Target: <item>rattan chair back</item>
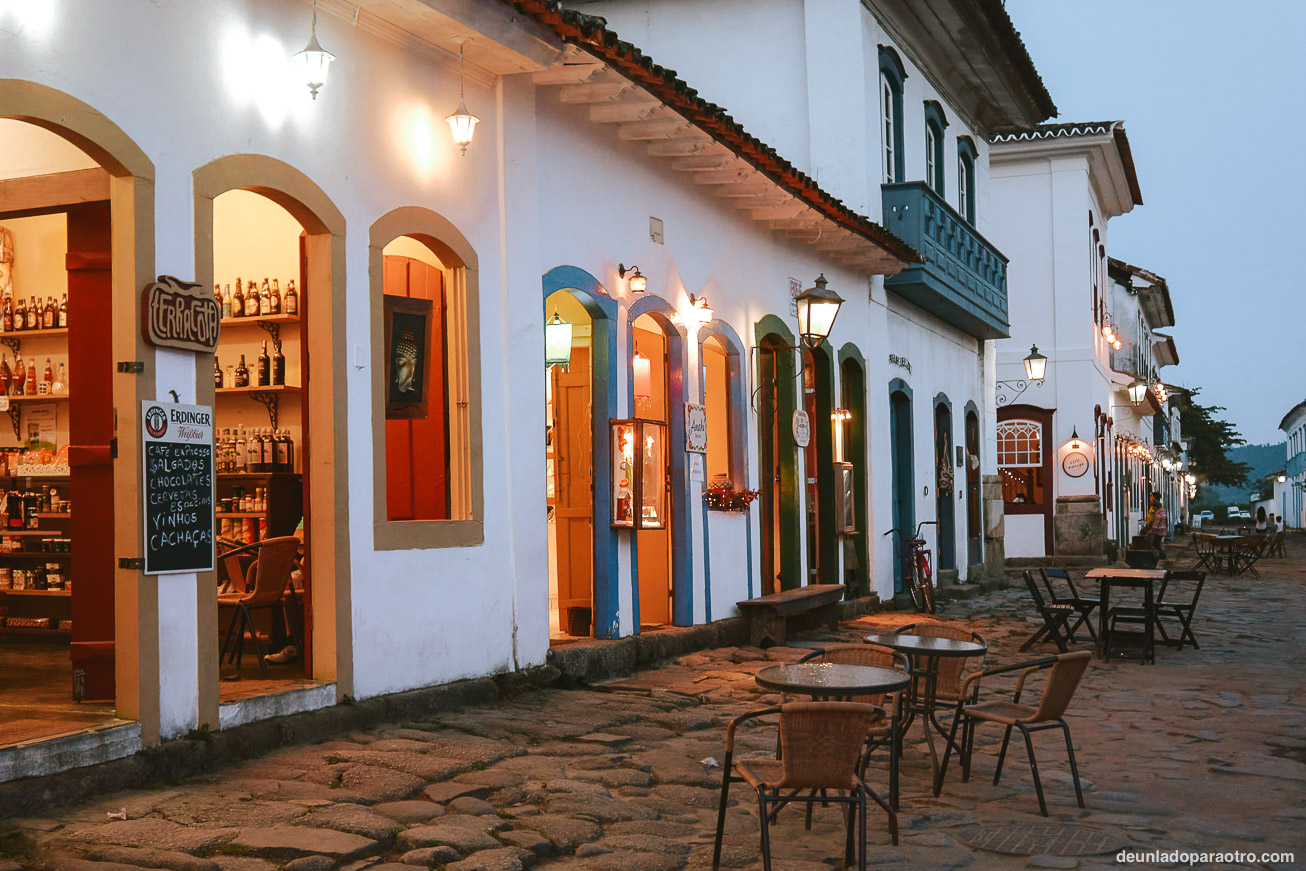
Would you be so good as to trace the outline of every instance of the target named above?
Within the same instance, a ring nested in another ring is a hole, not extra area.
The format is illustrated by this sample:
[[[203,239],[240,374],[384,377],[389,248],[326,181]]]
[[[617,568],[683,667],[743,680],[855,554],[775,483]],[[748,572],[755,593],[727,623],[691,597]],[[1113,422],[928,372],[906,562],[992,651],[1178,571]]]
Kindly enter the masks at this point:
[[[894,634],[911,634],[926,637],[935,637],[986,644],[981,635],[960,624],[941,622],[925,622],[901,626]],[[956,699],[960,690],[967,658],[959,657],[939,657],[937,661],[936,693],[941,698]],[[973,657],[976,667],[981,667],[983,657]],[[916,689],[918,695],[924,691],[924,684],[917,684]]]
[[[274,604],[280,600],[290,579],[299,546],[299,540],[291,535],[265,540],[259,549],[257,559],[250,568],[246,583],[247,594],[241,601],[247,607]]]
[[[1078,651],[1058,655],[1057,660],[1049,672],[1047,682],[1034,715],[1026,724],[1031,724],[1057,720],[1063,716],[1071,701],[1092,656],[1091,651]]]
[[[820,789],[855,790],[858,785],[858,763],[867,733],[886,716],[880,707],[852,702],[792,702],[780,707],[780,736],[784,776],[778,783],[767,785],[776,789]]]

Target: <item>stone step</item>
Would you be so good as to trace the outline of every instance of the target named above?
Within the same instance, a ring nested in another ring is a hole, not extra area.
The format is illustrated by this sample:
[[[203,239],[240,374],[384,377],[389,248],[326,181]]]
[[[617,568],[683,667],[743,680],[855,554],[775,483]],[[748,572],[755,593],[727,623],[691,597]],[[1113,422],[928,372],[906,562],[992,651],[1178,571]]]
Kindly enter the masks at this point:
[[[938,599],[948,601],[974,598],[984,592],[978,583],[955,583],[950,585],[938,588],[936,595]]]
[[[1108,565],[1108,561],[1106,555],[1052,555],[1054,556],[1023,558],[1008,557],[1006,561],[1007,570],[1046,567],[1057,567],[1064,568],[1081,567],[1088,568]]]

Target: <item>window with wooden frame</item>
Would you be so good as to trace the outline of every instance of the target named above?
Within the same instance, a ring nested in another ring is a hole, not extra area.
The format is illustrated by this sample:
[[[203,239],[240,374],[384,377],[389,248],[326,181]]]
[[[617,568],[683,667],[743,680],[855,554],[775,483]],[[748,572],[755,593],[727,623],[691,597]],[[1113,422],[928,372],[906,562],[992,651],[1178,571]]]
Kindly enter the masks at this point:
[[[925,133],[925,182],[941,197],[945,195],[944,148],[945,129],[948,123],[940,105],[937,101],[929,100],[924,103]]]
[[[902,181],[905,177],[903,147],[904,134],[903,125],[903,95],[906,72],[896,51],[886,46],[879,46],[881,132],[882,138],[882,171],[884,183],[889,184]]]
[[[1026,419],[1013,419],[997,424],[997,459],[1002,481],[1004,503],[1016,505],[1042,503],[1044,495],[1043,425],[1041,421]]]

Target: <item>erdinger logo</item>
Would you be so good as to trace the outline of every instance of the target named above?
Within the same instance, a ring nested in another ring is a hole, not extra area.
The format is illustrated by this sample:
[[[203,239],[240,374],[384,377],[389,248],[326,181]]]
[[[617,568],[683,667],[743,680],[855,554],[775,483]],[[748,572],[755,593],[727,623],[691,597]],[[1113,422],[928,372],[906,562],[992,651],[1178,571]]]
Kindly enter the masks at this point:
[[[157,439],[161,438],[166,434],[168,427],[167,415],[161,407],[157,406],[153,406],[146,411],[145,418],[145,426],[148,433],[151,437]]]

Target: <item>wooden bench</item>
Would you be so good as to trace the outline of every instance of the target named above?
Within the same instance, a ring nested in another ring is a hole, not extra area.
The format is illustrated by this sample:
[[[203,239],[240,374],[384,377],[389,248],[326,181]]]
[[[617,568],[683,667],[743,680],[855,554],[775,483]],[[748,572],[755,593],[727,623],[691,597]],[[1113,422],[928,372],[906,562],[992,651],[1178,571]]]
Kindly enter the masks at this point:
[[[795,616],[804,618],[806,628],[822,625],[831,630],[836,629],[839,617],[839,602],[844,598],[845,586],[841,584],[819,584],[796,588],[736,603],[748,622],[751,646],[760,647],[769,639],[772,644],[784,646],[787,642],[787,619]]]

